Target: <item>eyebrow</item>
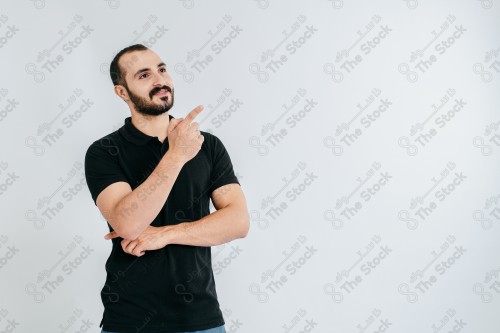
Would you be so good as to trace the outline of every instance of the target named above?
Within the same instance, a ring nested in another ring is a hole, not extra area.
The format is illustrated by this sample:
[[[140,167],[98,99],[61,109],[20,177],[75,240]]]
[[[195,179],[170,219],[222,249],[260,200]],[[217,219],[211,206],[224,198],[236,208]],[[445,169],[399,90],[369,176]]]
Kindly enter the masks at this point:
[[[144,68],[139,70],[134,74],[134,78],[135,77],[139,74],[146,71],[151,70],[148,68]],[[158,68],[164,66],[165,66],[167,65],[163,62],[159,63],[157,66]]]

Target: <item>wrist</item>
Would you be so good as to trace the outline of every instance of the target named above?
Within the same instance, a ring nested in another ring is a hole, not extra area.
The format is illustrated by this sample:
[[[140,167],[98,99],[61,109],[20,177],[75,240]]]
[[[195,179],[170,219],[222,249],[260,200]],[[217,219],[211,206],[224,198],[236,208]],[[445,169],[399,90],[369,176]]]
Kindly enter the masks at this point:
[[[175,226],[173,225],[162,226],[162,237],[164,245],[165,246],[172,244],[173,244],[174,238],[174,230]]]
[[[169,150],[169,151],[166,152],[164,156],[164,159],[168,161],[168,164],[174,165],[174,166],[182,168],[182,167],[185,163],[185,161],[181,158],[179,157]]]

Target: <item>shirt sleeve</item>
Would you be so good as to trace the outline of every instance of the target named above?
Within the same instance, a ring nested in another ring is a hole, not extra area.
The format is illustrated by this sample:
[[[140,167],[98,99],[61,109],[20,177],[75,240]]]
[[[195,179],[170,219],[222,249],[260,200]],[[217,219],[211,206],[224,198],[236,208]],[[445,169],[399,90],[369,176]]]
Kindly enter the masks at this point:
[[[209,191],[210,194],[215,190],[220,187],[231,183],[235,183],[240,184],[234,172],[232,163],[229,155],[225,147],[220,139],[214,135],[212,135],[213,144],[212,151],[212,158],[211,185]]]
[[[94,142],[87,150],[85,157],[85,174],[87,185],[95,204],[98,196],[104,189],[113,183],[121,181],[128,182],[126,177],[118,162],[118,153],[117,148],[110,146],[109,139],[102,139]]]

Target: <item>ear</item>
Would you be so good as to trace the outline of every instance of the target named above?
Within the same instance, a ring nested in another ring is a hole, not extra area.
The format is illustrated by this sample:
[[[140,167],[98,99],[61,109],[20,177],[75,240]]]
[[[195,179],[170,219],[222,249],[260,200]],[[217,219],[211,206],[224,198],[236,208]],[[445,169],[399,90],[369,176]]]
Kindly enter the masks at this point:
[[[120,85],[115,85],[114,87],[114,91],[117,96],[126,101],[130,100],[129,99],[129,97],[127,91],[124,86]]]

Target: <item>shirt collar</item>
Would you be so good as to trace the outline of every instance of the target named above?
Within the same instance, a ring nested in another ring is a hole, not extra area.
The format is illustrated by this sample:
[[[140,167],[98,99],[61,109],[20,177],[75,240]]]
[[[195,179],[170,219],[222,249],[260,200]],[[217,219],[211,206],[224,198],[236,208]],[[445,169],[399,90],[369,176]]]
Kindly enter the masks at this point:
[[[148,135],[142,132],[133,125],[131,121],[131,117],[127,117],[124,121],[124,125],[118,131],[129,141],[137,145],[143,145],[150,141],[151,139],[156,138]],[[169,120],[175,118],[171,115],[169,115]]]

